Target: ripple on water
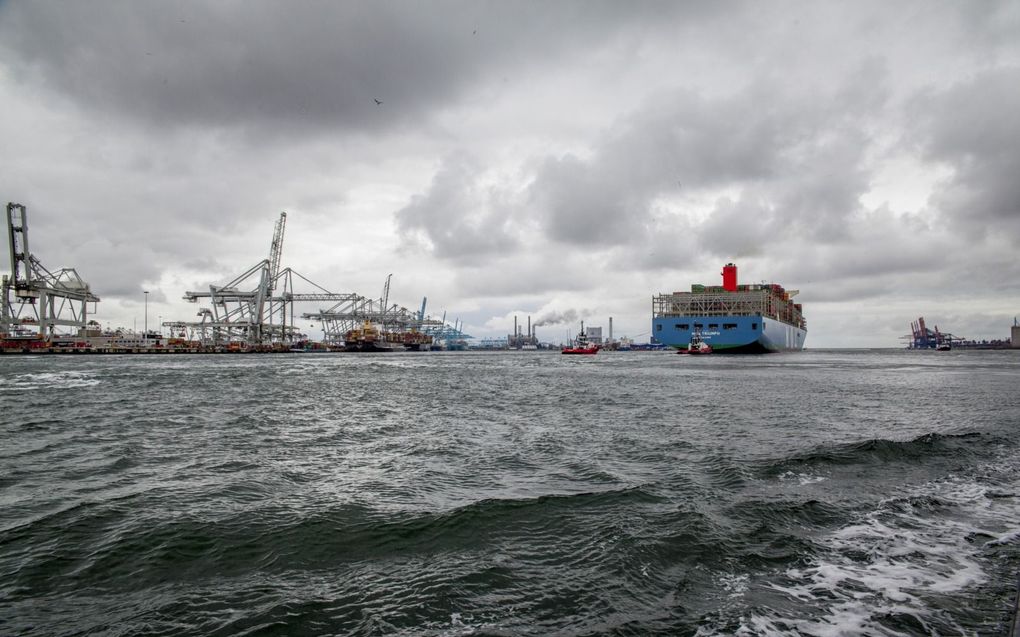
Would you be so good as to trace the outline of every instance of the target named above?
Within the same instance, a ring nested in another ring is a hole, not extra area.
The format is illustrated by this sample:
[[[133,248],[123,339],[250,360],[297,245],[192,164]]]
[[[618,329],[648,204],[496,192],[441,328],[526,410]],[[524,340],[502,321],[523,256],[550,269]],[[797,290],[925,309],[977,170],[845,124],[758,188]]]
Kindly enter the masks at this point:
[[[690,363],[674,355],[608,353],[583,361],[542,353],[389,356],[0,358],[0,436],[0,615],[4,632],[196,634],[647,634],[993,634],[1004,619],[987,600],[1009,600],[1020,559],[1020,467],[1013,430],[1020,403],[1010,383],[1019,369],[1010,358],[919,365],[902,353],[805,352],[797,356],[739,357]]]

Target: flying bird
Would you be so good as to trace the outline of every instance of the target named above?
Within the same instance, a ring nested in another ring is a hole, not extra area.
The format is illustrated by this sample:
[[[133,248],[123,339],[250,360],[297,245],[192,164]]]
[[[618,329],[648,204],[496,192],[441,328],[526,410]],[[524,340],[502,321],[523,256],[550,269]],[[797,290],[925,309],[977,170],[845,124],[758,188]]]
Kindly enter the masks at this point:
[[[381,105],[383,102],[378,99],[374,98],[373,98],[375,103],[378,105]]]

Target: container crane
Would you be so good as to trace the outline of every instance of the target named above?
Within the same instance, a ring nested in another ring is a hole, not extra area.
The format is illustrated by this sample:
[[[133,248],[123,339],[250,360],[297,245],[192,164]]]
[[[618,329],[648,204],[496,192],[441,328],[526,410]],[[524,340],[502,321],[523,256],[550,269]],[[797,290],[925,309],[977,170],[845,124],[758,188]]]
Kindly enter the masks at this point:
[[[100,302],[100,298],[92,293],[89,286],[80,276],[74,268],[63,268],[52,273],[29,251],[27,212],[25,205],[9,202],[7,206],[7,222],[11,262],[11,276],[4,275],[2,282],[2,307],[0,311],[0,331],[9,332],[17,331],[24,332],[31,326],[37,328],[38,338],[49,339],[55,335],[57,326],[74,328],[77,332],[87,327],[87,304]]]

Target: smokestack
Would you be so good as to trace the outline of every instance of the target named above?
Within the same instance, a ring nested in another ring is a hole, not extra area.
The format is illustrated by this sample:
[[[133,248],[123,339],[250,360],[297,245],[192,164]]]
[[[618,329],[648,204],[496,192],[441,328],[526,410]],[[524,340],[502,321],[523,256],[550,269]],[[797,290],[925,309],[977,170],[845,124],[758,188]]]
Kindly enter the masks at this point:
[[[528,319],[528,323],[527,327],[528,333],[527,331],[529,339],[530,338],[532,334],[531,329],[532,331],[531,324],[531,318],[529,314]]]
[[[514,330],[513,332],[515,339],[518,335],[518,327],[517,318],[515,314],[514,321]]]
[[[722,274],[723,278],[723,288],[727,291],[734,292],[738,290],[737,267],[734,263],[729,263],[724,266]]]
[[[613,340],[613,318],[609,316],[609,341],[612,342]]]

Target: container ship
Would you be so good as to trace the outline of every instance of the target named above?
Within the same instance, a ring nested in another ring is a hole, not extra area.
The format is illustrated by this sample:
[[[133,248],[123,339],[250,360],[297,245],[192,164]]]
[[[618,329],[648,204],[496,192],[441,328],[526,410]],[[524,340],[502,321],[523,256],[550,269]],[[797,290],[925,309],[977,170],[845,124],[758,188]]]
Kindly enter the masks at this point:
[[[696,333],[717,353],[796,351],[803,349],[807,331],[801,305],[790,300],[799,292],[776,284],[738,284],[736,264],[728,263],[722,269],[722,286],[691,285],[691,292],[662,293],[653,297],[652,336],[655,342],[677,348],[687,348]]]
[[[363,326],[346,332],[344,339],[345,344],[343,352],[372,352],[415,351],[428,351],[433,343],[433,337],[417,330],[399,331],[382,331],[370,321],[365,320]]]

